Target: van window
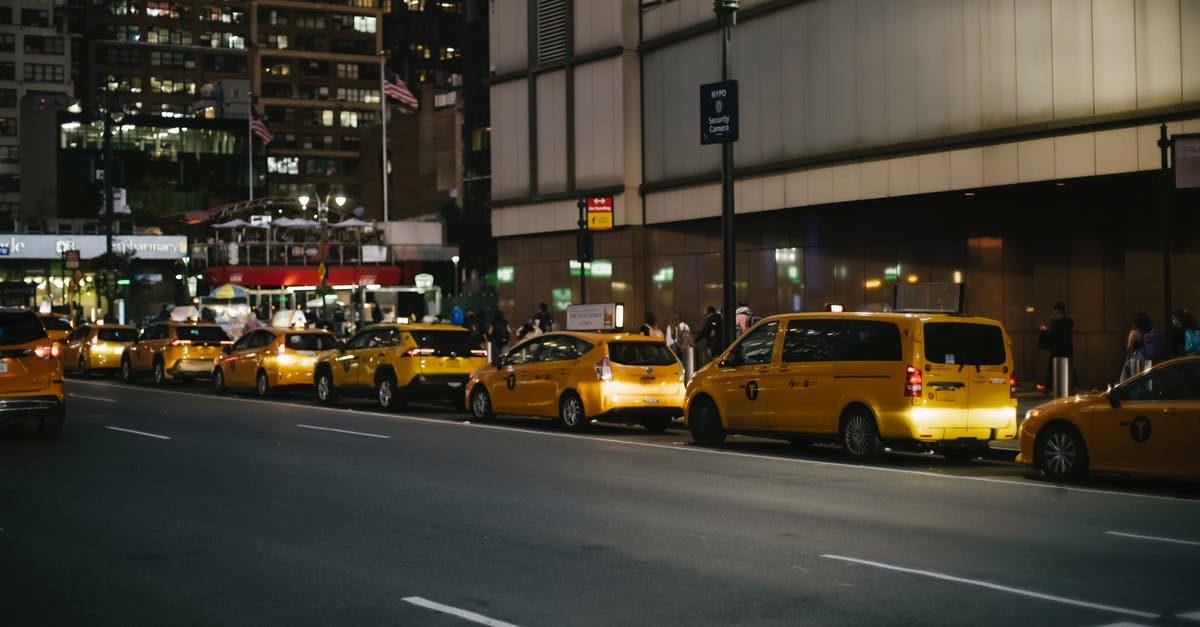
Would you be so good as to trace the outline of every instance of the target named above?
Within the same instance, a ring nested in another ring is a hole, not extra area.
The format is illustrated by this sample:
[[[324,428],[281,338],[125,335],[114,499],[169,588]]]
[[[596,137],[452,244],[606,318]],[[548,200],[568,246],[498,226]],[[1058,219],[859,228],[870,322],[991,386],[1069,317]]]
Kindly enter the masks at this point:
[[[924,324],[925,359],[932,363],[978,365],[1003,365],[1006,361],[1006,353],[1003,335],[1000,327],[995,325],[959,322],[936,322]]]
[[[778,326],[778,321],[773,321],[755,328],[742,338],[729,354],[724,363],[730,366],[738,366],[771,363]]]
[[[673,365],[678,362],[673,352],[663,342],[610,342],[609,347],[609,354],[611,361],[618,364],[634,366],[664,366]]]
[[[818,361],[901,361],[902,355],[899,328],[892,322],[861,320],[800,319],[790,321],[785,335],[782,361],[788,363]]]

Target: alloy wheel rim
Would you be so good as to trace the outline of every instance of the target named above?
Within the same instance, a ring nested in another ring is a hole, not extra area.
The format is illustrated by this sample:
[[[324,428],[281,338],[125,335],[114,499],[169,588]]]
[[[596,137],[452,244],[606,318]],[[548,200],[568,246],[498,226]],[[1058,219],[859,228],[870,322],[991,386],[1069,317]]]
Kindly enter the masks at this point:
[[[858,416],[854,416],[848,421],[846,429],[846,447],[853,455],[860,455],[866,452],[868,447],[869,431],[865,422],[865,418]]]
[[[1067,433],[1059,432],[1053,434],[1047,439],[1044,451],[1045,466],[1054,474],[1060,476],[1070,473],[1077,461],[1077,450],[1073,440]]]
[[[213,379],[216,390],[219,391],[223,390],[224,386],[223,378],[223,374],[219,369],[214,375]]]
[[[569,426],[576,426],[580,421],[580,417],[581,409],[577,400],[573,396],[564,403],[563,413],[564,423]]]
[[[382,407],[391,407],[392,391],[390,381],[385,379],[386,380],[380,382],[378,393],[379,402]]]
[[[164,380],[165,374],[161,364],[156,364],[154,370],[154,378],[156,383],[160,383]]]
[[[475,418],[483,418],[487,413],[488,401],[487,396],[485,391],[477,391],[474,395],[472,407]]]
[[[265,395],[268,389],[267,381],[265,375],[259,375],[257,382],[257,387],[259,395]]]
[[[329,379],[323,375],[318,378],[318,384],[317,389],[319,400],[328,400],[330,393],[330,386]]]

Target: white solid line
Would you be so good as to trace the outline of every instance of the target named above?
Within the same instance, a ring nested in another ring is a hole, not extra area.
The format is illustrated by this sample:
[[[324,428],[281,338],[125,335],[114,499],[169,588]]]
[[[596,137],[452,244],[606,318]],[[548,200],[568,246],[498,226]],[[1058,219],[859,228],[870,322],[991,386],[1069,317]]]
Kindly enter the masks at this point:
[[[117,402],[115,399],[85,395],[74,393],[69,394],[71,397],[84,399],[114,403]]]
[[[459,617],[472,622],[493,627],[517,627],[516,625],[487,617],[483,615],[430,601],[420,597],[408,597],[401,599],[407,602],[425,608]]]
[[[1200,621],[1200,611],[1193,611],[1195,612],[1181,613],[1176,615],[1177,619],[1178,618],[1195,621]]]
[[[1135,534],[1113,531],[1104,532],[1108,535],[1139,539],[1156,541],[1196,546],[1200,546],[1200,542],[1194,541],[1176,539]]]
[[[1107,624],[1098,627],[1151,627],[1144,624],[1138,623],[1134,623],[1123,621],[1122,622]]]
[[[1160,618],[1159,614],[1076,600],[992,583],[978,580],[962,578],[926,570],[914,569],[861,559],[828,554],[824,554],[820,557],[871,566],[883,569],[919,575],[947,581],[967,584],[1019,595],[1076,606],[1151,619]]]
[[[128,433],[154,438],[166,440],[172,439],[168,436],[160,435],[146,432],[111,426],[106,426],[106,428],[111,430]]]
[[[297,427],[316,430],[327,431],[360,436],[384,439],[391,439],[392,436],[367,433],[347,430],[301,424],[296,424]]]

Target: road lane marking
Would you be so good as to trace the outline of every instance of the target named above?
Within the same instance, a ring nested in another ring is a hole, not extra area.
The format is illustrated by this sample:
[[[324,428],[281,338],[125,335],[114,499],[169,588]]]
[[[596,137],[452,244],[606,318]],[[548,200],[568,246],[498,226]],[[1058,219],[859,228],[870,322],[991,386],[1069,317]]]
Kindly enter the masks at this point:
[[[1196,541],[1183,540],[1163,537],[1150,536],[1113,531],[1104,532],[1109,535],[1146,540],[1156,541],[1194,546],[1200,546],[1200,542]]]
[[[441,604],[419,597],[406,597],[401,599],[411,604],[458,617],[473,622],[491,627],[517,627],[516,625],[502,621],[490,618],[480,614]]]
[[[106,429],[139,435],[154,438],[166,440],[172,439],[168,436],[167,436],[129,429],[111,426],[106,426]]]
[[[1181,613],[1176,615],[1177,619],[1178,618],[1195,621],[1200,621],[1200,611],[1195,611],[1193,612]]]
[[[823,553],[823,558],[870,566],[882,569],[924,576],[937,579],[976,586],[1019,595],[1070,605],[1151,619],[1160,618],[1159,614],[1094,603],[996,584],[979,580],[963,578],[927,570],[914,569],[872,561]]]
[[[71,393],[70,396],[76,398],[99,401],[105,402],[116,403],[116,399],[92,396],[74,393]]]
[[[334,432],[353,435],[376,438],[383,439],[391,439],[392,436],[376,434],[333,428],[301,424],[296,424],[297,427],[308,429]]]

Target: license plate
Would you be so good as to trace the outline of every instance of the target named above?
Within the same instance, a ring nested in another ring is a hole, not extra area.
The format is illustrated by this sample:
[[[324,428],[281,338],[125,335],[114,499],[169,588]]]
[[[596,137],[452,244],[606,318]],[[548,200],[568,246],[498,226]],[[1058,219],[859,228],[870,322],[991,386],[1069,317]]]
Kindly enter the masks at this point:
[[[298,350],[295,352],[299,355],[308,356],[313,356],[317,355],[315,351],[302,350]]]
[[[661,399],[649,397],[645,397],[644,399],[643,397],[643,402],[647,404],[658,404],[660,400]]]
[[[0,374],[8,373],[8,364],[7,360],[0,359]]]
[[[461,386],[463,382],[454,381],[448,383],[449,387],[456,388]]]

